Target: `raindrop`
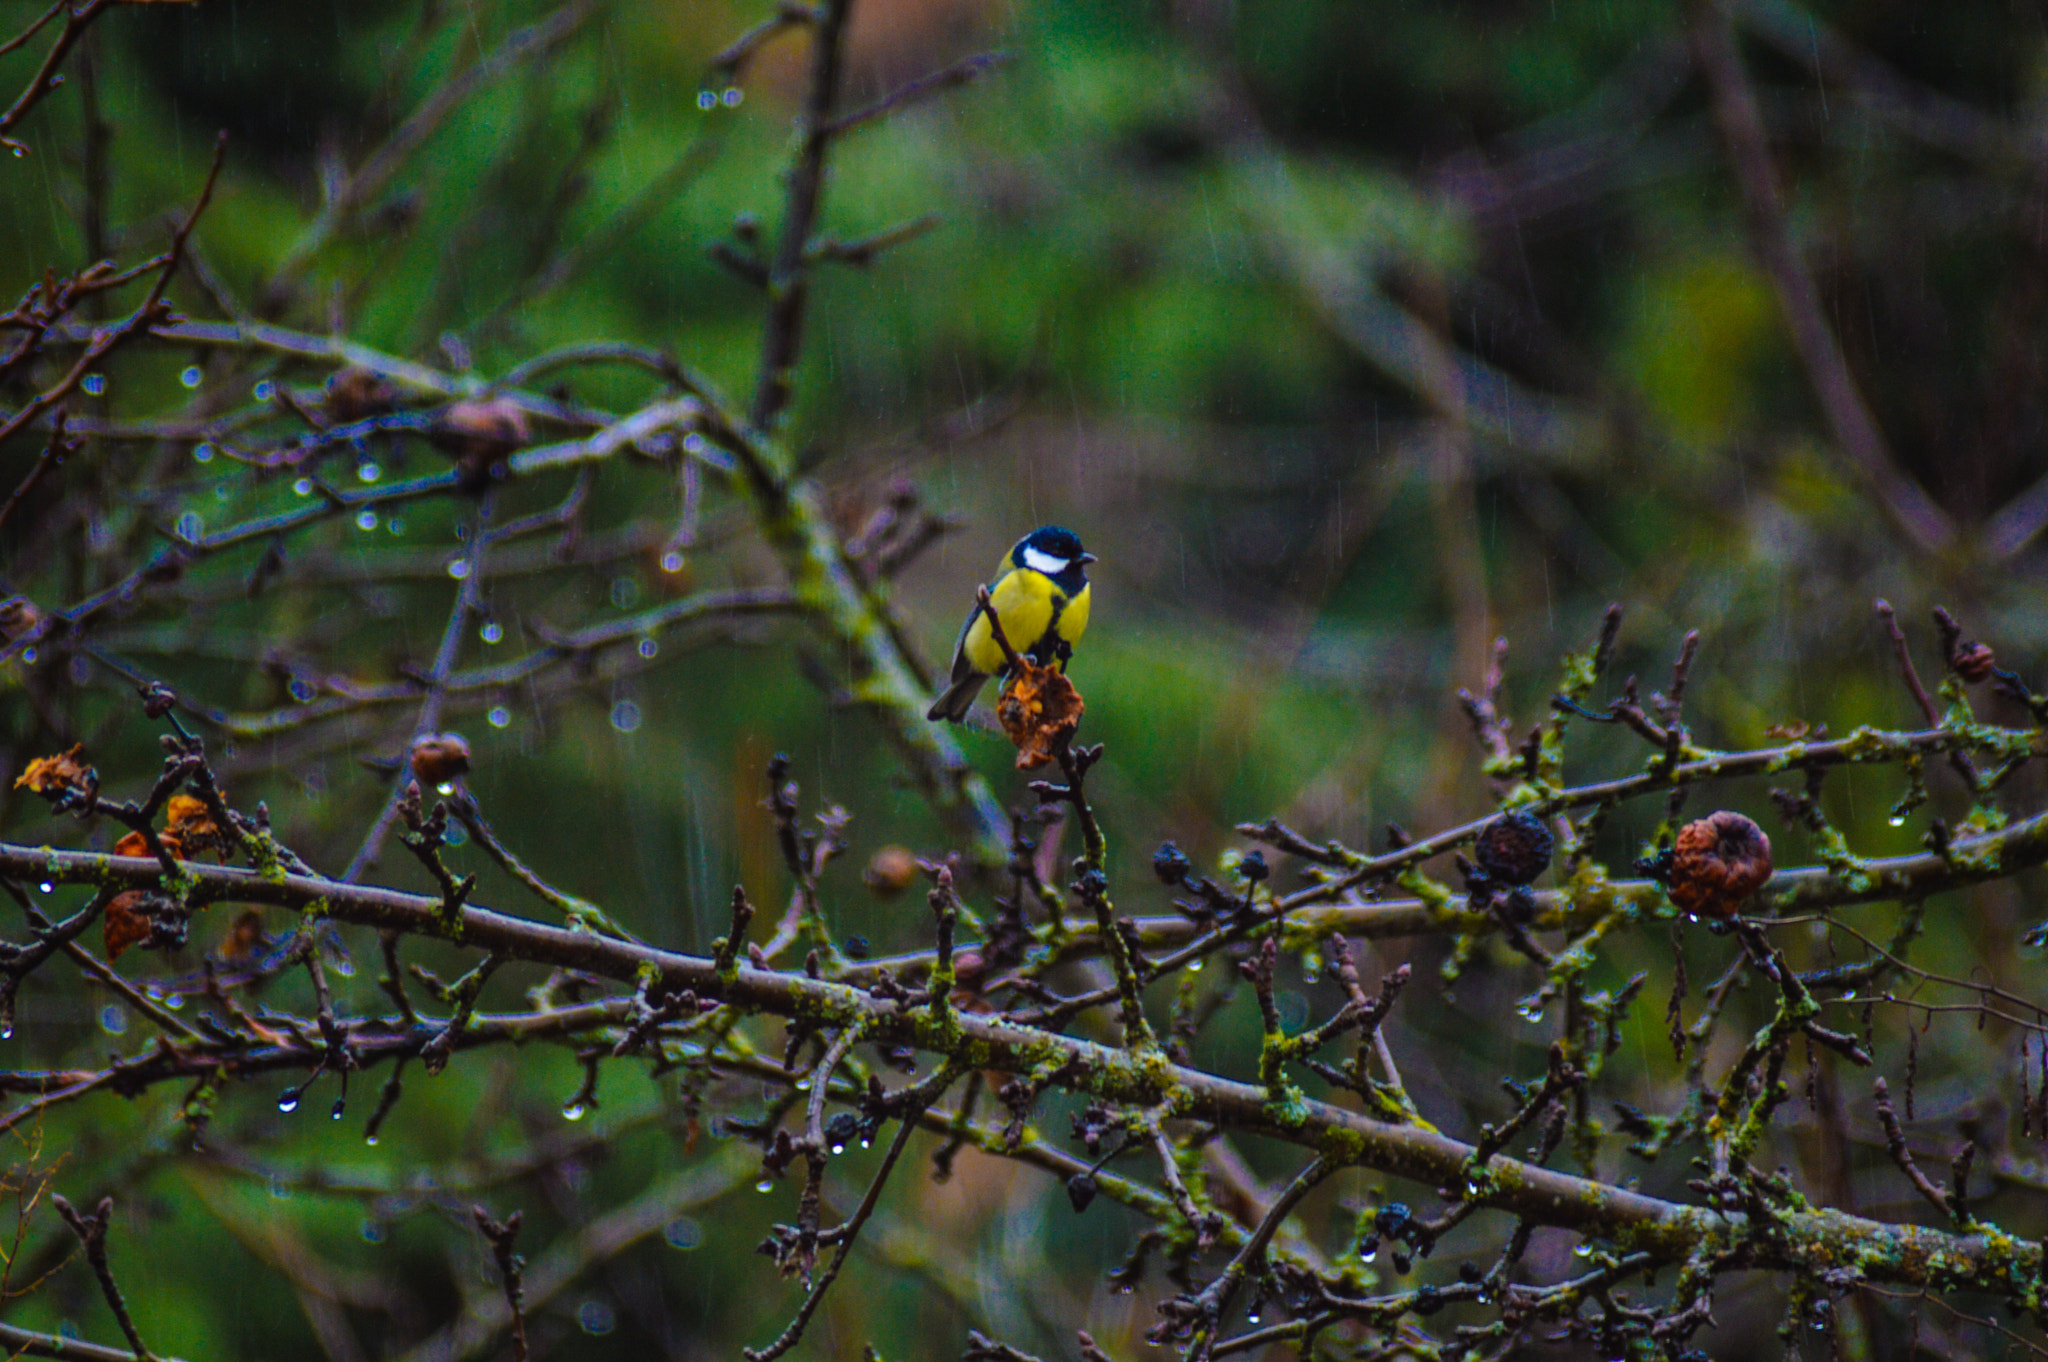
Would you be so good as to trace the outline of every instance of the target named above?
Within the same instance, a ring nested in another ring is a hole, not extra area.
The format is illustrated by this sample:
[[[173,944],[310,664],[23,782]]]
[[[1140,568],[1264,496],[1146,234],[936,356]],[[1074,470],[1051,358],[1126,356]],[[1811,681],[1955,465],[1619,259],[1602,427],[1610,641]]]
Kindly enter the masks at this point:
[[[39,654],[37,649],[31,647],[23,650],[21,656],[25,665],[34,665],[38,660]]]
[[[637,648],[638,655],[643,659],[652,659],[658,654],[658,645],[656,640],[649,638],[640,641]]]
[[[835,1142],[830,1147],[830,1153],[835,1156],[842,1154],[845,1148],[844,1144]]]
[[[302,678],[295,677],[288,683],[288,691],[294,701],[301,703],[308,703],[314,698],[316,691],[312,685]]]
[[[330,1110],[330,1119],[339,1121],[345,1113],[346,1103],[346,1098],[337,1098]]]
[[[379,1145],[380,1137],[377,1133],[370,1133],[365,1135],[365,1144],[371,1146]]]
[[[15,145],[10,148],[14,156],[18,159],[26,156],[26,147],[19,145]]]
[[[485,644],[495,644],[501,641],[503,637],[503,628],[496,620],[485,621],[479,631],[479,636]]]
[[[301,1102],[302,1092],[300,1088],[295,1087],[284,1090],[280,1095],[277,1102],[277,1108],[280,1113],[289,1114],[297,1110]]]
[[[1582,1258],[1591,1256],[1594,1251],[1591,1241],[1581,1241],[1573,1250],[1573,1255]]]
[[[357,475],[360,481],[366,483],[375,483],[382,475],[381,466],[374,461],[366,460],[357,467]]]
[[[572,1122],[581,1120],[587,1113],[587,1108],[582,1102],[573,1100],[563,1106],[561,1113],[564,1119]]]
[[[628,735],[638,730],[642,722],[642,714],[640,708],[631,700],[621,700],[614,705],[611,712],[610,721],[615,730]]]
[[[185,1003],[184,995],[174,992],[167,995],[163,1000],[163,1005],[169,1010],[175,1011],[181,1010]]]
[[[610,590],[610,598],[614,606],[621,609],[631,608],[637,601],[640,593],[638,584],[633,578],[621,576],[612,582]]]
[[[393,535],[400,535],[404,533],[405,523],[402,518],[392,517],[387,523],[388,528]]]
[[[11,1021],[0,1025],[0,1040],[11,1039],[14,1034],[14,1027]]]
[[[203,380],[203,372],[199,366],[193,365],[186,368],[180,373],[180,382],[187,390],[198,388]]]
[[[755,1191],[762,1193],[768,1193],[773,1191],[774,1185],[772,1180],[768,1178],[763,1178],[755,1184]]]
[[[700,110],[708,111],[716,108],[718,104],[718,97],[715,91],[703,90],[698,93],[697,104]]]
[[[701,433],[693,431],[686,434],[682,443],[684,451],[693,456],[701,456],[709,449],[709,443]]]
[[[1904,825],[1906,821],[1906,816],[1902,814],[1893,814],[1888,821],[1890,826],[1895,827],[1900,827]]]
[[[679,552],[671,550],[663,554],[660,560],[660,567],[665,572],[673,574],[681,571],[685,563],[684,555]]]
[[[129,1023],[126,1011],[117,1005],[109,1004],[101,1010],[100,1023],[103,1029],[110,1034],[119,1036],[127,1031]]]
[[[872,1148],[872,1141],[870,1137],[863,1136],[860,1141],[860,1147],[864,1150]]]
[[[811,1080],[807,1077],[797,1079],[794,1085],[796,1091],[801,1092],[808,1092],[812,1085]]]
[[[53,893],[55,886],[52,882],[45,881],[38,884],[39,892],[46,894]]]
[[[730,87],[724,91],[721,97],[721,102],[728,108],[736,107],[743,101],[743,91],[737,87]]]
[[[88,374],[80,383],[80,388],[87,394],[91,396],[100,396],[105,392],[106,386],[105,376],[101,374]]]
[[[1259,1312],[1254,1311],[1247,1314],[1246,1319],[1248,1324],[1255,1326],[1261,1322],[1262,1316]]]
[[[501,705],[491,707],[487,715],[488,722],[495,728],[503,728],[508,726],[511,720],[511,713],[508,707]]]
[[[190,543],[196,543],[202,538],[204,531],[203,520],[196,512],[188,511],[179,516],[175,524],[175,530],[179,537]]]
[[[455,790],[454,782],[450,781],[445,781],[438,784],[435,788],[437,793],[443,796],[450,796],[454,794]]]
[[[471,562],[465,558],[457,558],[450,561],[447,567],[448,576],[459,581],[467,579],[471,572]]]
[[[375,1244],[384,1242],[388,1234],[387,1228],[382,1222],[372,1219],[365,1219],[362,1223],[360,1232],[363,1239],[368,1242]],[[370,1142],[374,1143],[374,1136]]]
[[[358,528],[366,532],[375,530],[379,522],[379,518],[376,512],[370,509],[365,509],[358,514],[355,521]]]
[[[255,384],[252,390],[253,399],[260,403],[266,403],[272,400],[275,395],[275,385],[269,380],[262,380]]]
[[[293,489],[295,494],[301,497],[310,496],[314,489],[314,484],[312,479],[308,477],[301,477],[294,482]]]
[[[664,1237],[671,1246],[680,1250],[690,1250],[699,1247],[704,1239],[701,1224],[688,1217],[679,1217],[664,1227]]]
[[[193,454],[195,461],[202,464],[210,462],[214,456],[214,449],[211,444],[202,442],[194,447]]]
[[[577,1314],[578,1321],[585,1333],[594,1336],[601,1336],[611,1333],[615,1327],[616,1319],[613,1309],[604,1302],[595,1299],[584,1302],[579,1308]]]
[[[1543,1001],[1531,1000],[1520,1005],[1517,1009],[1518,1014],[1526,1021],[1533,1024],[1541,1022],[1545,1008]]]
[[[1204,961],[1199,957],[1189,961],[1185,967],[1186,971],[1190,973],[1198,973],[1203,969]]]

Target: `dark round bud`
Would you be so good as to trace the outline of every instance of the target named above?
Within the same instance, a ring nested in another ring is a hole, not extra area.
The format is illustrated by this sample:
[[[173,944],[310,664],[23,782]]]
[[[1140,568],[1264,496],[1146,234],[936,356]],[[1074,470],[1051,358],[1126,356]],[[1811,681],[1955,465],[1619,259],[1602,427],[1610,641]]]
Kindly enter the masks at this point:
[[[1412,1224],[1412,1212],[1405,1203],[1393,1202],[1386,1205],[1377,1212],[1374,1223],[1374,1231],[1379,1237],[1392,1239],[1404,1236]]]
[[[1255,849],[1244,854],[1238,863],[1238,873],[1250,883],[1255,885],[1269,878],[1271,872],[1261,851]]]
[[[1673,903],[1689,914],[1704,914],[1721,918],[1732,917],[1746,900],[1767,882],[1773,870],[1769,838],[1751,818],[1725,809],[1685,825],[1678,834],[1673,852],[1668,888]]]
[[[1073,1177],[1066,1182],[1066,1189],[1073,1207],[1077,1213],[1085,1211],[1092,1202],[1098,1192],[1098,1186],[1092,1175],[1084,1172]]]
[[[1555,847],[1554,836],[1541,820],[1526,810],[1519,809],[1504,813],[1487,825],[1478,836],[1474,852],[1479,868],[1491,879],[1510,886],[1527,885],[1539,877],[1548,866]]]
[[[1184,883],[1192,873],[1192,865],[1187,856],[1173,842],[1169,841],[1162,844],[1155,853],[1152,862],[1153,871],[1162,883],[1176,887]]]
[[[152,682],[142,690],[144,713],[151,719],[161,718],[176,706],[177,697],[171,688],[161,682]]]
[[[1101,870],[1090,869],[1082,872],[1078,877],[1074,886],[1077,893],[1085,899],[1099,899],[1106,896],[1108,889],[1108,882],[1105,874]]]
[[[1951,667],[1966,683],[1977,684],[1989,679],[1996,666],[1995,654],[1989,646],[1980,642],[1962,641],[1957,644],[1949,659]]]
[[[168,951],[182,949],[188,942],[191,911],[171,900],[160,900],[153,905],[156,909],[150,920],[148,943],[148,948]]]
[[[471,770],[470,750],[467,743],[458,733],[443,733],[424,736],[414,744],[410,756],[410,763],[413,774],[424,785],[437,786],[451,781]]]
[[[824,1132],[828,1147],[841,1149],[859,1139],[861,1125],[860,1118],[851,1112],[841,1112],[826,1123]]]
[[[1437,1288],[1424,1284],[1416,1289],[1414,1298],[1413,1309],[1418,1316],[1429,1316],[1439,1311],[1444,1306]]]
[[[509,397],[456,401],[437,413],[428,429],[428,443],[453,458],[472,474],[479,474],[504,461],[532,439],[526,412]]]
[[[392,411],[398,404],[398,393],[394,386],[381,376],[368,370],[351,366],[338,371],[328,379],[322,405],[327,415],[337,423],[346,424]]]
[[[864,883],[879,897],[890,898],[900,894],[913,884],[919,872],[918,859],[914,852],[899,845],[888,845],[877,850],[871,858],[863,874]]]

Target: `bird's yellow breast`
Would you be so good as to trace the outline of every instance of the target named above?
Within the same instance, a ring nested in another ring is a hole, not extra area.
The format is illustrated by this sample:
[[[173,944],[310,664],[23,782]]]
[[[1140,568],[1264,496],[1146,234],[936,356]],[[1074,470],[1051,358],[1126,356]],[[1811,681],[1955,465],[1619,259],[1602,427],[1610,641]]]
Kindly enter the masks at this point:
[[[1078,643],[1088,621],[1090,590],[1085,588],[1074,598],[1065,598],[1051,579],[1035,571],[1020,568],[1003,575],[991,590],[991,603],[1002,622],[1006,638],[1017,652],[1049,655],[1051,642]],[[1003,670],[1006,663],[985,615],[977,613],[961,646],[970,665],[978,672],[993,674]]]

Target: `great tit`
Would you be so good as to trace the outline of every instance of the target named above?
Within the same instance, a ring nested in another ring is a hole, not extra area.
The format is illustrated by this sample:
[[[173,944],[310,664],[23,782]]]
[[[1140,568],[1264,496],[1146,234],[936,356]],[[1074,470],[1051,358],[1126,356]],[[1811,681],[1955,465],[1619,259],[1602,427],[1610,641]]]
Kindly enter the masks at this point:
[[[1049,524],[1026,534],[1001,560],[990,588],[991,604],[1013,649],[1042,666],[1057,663],[1062,670],[1087,626],[1091,591],[1084,568],[1095,560],[1072,531]],[[996,642],[987,617],[978,608],[970,612],[957,641],[948,686],[928,710],[928,720],[963,721],[989,677],[1007,670],[1005,656]]]

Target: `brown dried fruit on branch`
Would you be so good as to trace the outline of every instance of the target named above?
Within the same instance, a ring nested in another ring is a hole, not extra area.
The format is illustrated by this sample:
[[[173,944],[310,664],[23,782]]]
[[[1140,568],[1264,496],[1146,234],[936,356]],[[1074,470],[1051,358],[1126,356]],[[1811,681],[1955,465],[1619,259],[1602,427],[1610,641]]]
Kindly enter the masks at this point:
[[[16,788],[25,788],[36,794],[60,804],[76,799],[88,797],[98,786],[97,772],[80,758],[84,747],[80,744],[61,754],[33,759],[15,783]]]
[[[1021,657],[998,698],[997,717],[1018,751],[1017,770],[1029,770],[1048,764],[1069,743],[1085,711],[1083,700],[1071,681],[1053,666],[1041,666]]]
[[[113,850],[114,855],[137,857],[148,857],[152,855],[147,840],[140,831],[131,831],[118,840]],[[186,847],[176,833],[169,831],[158,833],[158,840],[173,859],[183,860],[187,857]]]
[[[229,843],[224,831],[213,818],[206,804],[194,796],[180,794],[172,796],[166,806],[166,829],[161,835],[168,847],[174,847],[173,855],[182,855],[187,851],[223,850]]]
[[[338,423],[347,424],[393,411],[397,405],[397,391],[385,378],[367,369],[349,367],[336,372],[328,381],[322,405],[326,415]]]
[[[878,897],[889,898],[900,894],[914,883],[919,873],[918,859],[914,852],[899,845],[889,845],[876,850],[863,874],[863,880]]]
[[[1725,809],[1685,825],[1677,835],[1668,885],[1670,899],[1684,912],[1725,918],[1733,916],[1743,903],[1769,880],[1772,870],[1770,839],[1751,818]]]
[[[1996,666],[1995,654],[1989,645],[1979,642],[1959,641],[1950,656],[1949,661],[1951,667],[1966,683],[1977,684],[1989,679]]]
[[[484,400],[467,400],[453,403],[437,415],[427,437],[434,447],[454,458],[472,483],[480,486],[491,474],[493,469],[530,441],[531,433],[526,413],[517,403],[503,397]]]
[[[422,785],[437,786],[450,782],[471,770],[471,758],[469,746],[460,735],[451,732],[424,736],[414,744],[410,757],[411,771]]]
[[[1512,810],[1495,819],[1479,834],[1475,848],[1475,858],[1480,869],[1497,882],[1513,886],[1526,886],[1540,876],[1547,867],[1553,854],[1555,838],[1540,819],[1525,810]]]
[[[154,920],[147,908],[148,894],[139,890],[128,890],[117,895],[107,904],[103,919],[103,939],[108,960],[116,959],[129,947],[146,941],[151,935]]]

